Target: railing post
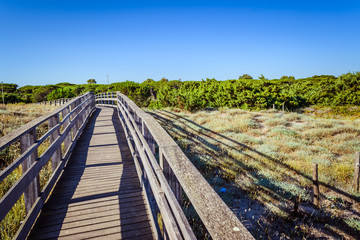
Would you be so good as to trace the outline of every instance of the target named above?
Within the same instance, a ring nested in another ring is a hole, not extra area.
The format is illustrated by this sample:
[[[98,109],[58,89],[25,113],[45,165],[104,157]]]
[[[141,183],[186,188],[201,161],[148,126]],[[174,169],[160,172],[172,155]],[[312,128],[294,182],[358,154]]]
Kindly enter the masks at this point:
[[[182,199],[182,190],[181,186],[176,177],[170,166],[167,161],[163,153],[163,151],[164,151],[162,147],[159,147],[159,164],[161,168],[163,171],[165,177],[176,198],[181,205]]]
[[[356,152],[355,155],[355,163],[354,180],[354,190],[355,192],[359,192],[359,180],[360,176],[359,178],[360,172],[360,152]]]
[[[39,179],[39,175],[37,175],[34,179],[28,186],[25,190],[24,192],[25,206],[26,213],[28,213],[39,195],[40,191]],[[31,146],[35,143],[36,139],[36,127],[29,132],[21,137],[20,142],[21,153],[24,153]],[[29,169],[36,160],[38,156],[37,151],[36,149],[27,159],[25,159],[21,165],[23,174]]]
[[[53,172],[55,171],[57,167],[61,160],[61,144],[57,150],[56,150],[51,158],[52,160],[52,168]],[[59,115],[57,114],[55,115],[49,119],[49,129],[53,128],[55,126],[59,123]],[[50,136],[50,142],[52,143],[59,137],[60,133],[60,128],[58,127]]]
[[[79,129],[81,126],[85,121],[86,113],[86,109],[84,108],[86,108],[85,104],[81,106],[83,107],[80,109],[85,111],[82,111],[80,119],[81,119],[80,126],[79,125]],[[85,97],[82,101],[83,103],[85,101]]]
[[[71,144],[71,132],[70,130],[64,140],[64,145],[65,151],[66,153],[68,149]],[[64,119],[70,112],[70,107],[67,107],[62,111],[62,115]],[[69,118],[65,120],[63,124],[63,127],[65,130],[70,123],[70,116]]]
[[[76,116],[77,111],[73,111],[77,104],[77,101],[75,101],[75,102],[71,104],[71,112],[72,110],[71,117],[72,115],[71,119],[71,122],[73,122]],[[74,142],[75,138],[77,131],[77,126],[76,122],[75,122],[71,130],[72,130],[72,139]]]
[[[315,163],[313,165],[313,203],[316,207],[320,207],[320,193],[319,189],[318,174],[318,165],[319,164]]]
[[[82,119],[81,115],[80,114],[77,118],[77,120],[75,124],[77,127],[77,131],[76,131],[77,133],[80,128]],[[79,106],[82,102],[82,98],[80,98],[77,102],[77,104],[75,105]],[[80,113],[81,109],[82,108],[78,108],[76,111],[76,115],[78,115]]]

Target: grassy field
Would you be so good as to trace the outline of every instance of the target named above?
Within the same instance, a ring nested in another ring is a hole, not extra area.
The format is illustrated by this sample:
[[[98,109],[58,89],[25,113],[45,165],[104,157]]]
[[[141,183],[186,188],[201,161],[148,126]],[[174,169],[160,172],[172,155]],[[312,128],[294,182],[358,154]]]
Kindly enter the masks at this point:
[[[267,239],[314,239],[324,237],[328,239],[357,239],[360,233],[360,194],[353,192],[352,183],[354,171],[354,156],[356,151],[360,151],[360,107],[353,107],[349,111],[327,108],[306,108],[303,114],[295,113],[285,113],[273,110],[253,112],[236,109],[210,110],[192,113],[173,109],[149,111],[174,138],[194,164],[224,200],[239,217],[256,238]],[[318,163],[321,198],[321,206],[318,210],[312,206],[312,163]]]
[[[28,104],[9,104],[5,106],[0,106],[0,137],[25,124],[41,116],[46,114],[55,109],[55,106]],[[0,224],[0,239],[12,239],[25,215],[24,199],[22,196]],[[0,171],[8,165],[20,155],[20,143],[16,143],[11,145],[11,146],[0,152]],[[22,174],[21,166],[16,169],[16,170],[0,183],[0,198],[4,196],[6,193],[21,176]],[[43,187],[51,175],[52,171],[50,163],[48,164],[40,171],[40,186]],[[37,130],[37,135],[42,136],[48,129],[47,123],[43,123]],[[49,144],[49,141],[45,141],[39,148],[38,152],[39,156],[46,148]]]

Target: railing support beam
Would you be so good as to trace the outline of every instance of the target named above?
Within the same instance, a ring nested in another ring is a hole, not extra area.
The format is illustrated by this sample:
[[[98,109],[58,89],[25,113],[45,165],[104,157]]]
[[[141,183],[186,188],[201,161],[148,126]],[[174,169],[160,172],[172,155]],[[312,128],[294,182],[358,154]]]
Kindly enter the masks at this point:
[[[52,171],[54,172],[56,169],[61,160],[61,144],[60,146],[55,152],[51,158],[52,162]],[[55,115],[49,119],[49,129],[54,127],[55,126],[59,123],[59,114]],[[60,135],[60,130],[59,128],[53,132],[50,137],[50,142],[53,143]]]
[[[38,174],[35,178],[29,185],[24,192],[25,208],[27,214],[31,209],[36,199],[39,195],[40,191],[39,179],[39,175]],[[24,135],[20,138],[20,143],[21,153],[23,153],[31,146],[35,143],[36,139],[36,128],[33,128],[30,132]],[[37,151],[35,151],[25,160],[23,161],[21,165],[23,174],[27,171],[36,160],[38,156]]]

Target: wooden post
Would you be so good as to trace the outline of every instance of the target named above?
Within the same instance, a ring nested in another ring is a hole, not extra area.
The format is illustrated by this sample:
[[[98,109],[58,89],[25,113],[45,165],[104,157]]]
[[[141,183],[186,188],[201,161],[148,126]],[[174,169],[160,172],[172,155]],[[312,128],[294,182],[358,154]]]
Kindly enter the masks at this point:
[[[284,106],[284,102],[282,105],[282,111],[284,112],[285,111]]]
[[[78,115],[78,119],[75,124],[77,126],[77,130],[76,132],[78,132],[78,129],[79,131],[81,125],[82,117],[81,115]],[[77,102],[76,106],[77,104],[77,106],[81,104],[82,103],[82,99],[79,99]],[[81,108],[78,108],[76,112],[76,114],[80,114]]]
[[[320,193],[319,189],[318,174],[318,164],[316,163],[314,164],[313,165],[313,177],[312,175],[313,181],[313,203],[316,207],[320,207]]]
[[[61,160],[61,143],[59,147],[57,150],[56,150],[51,158],[52,160],[52,168],[53,172],[55,171],[57,167]],[[59,123],[59,115],[57,114],[49,119],[49,129],[50,129],[55,126]],[[60,133],[60,128],[59,128],[53,132],[50,136],[50,142],[52,143],[59,137]]]
[[[25,206],[26,214],[30,211],[32,206],[36,200],[40,193],[39,176],[37,175],[34,179],[28,186],[25,190],[24,192]],[[35,128],[28,133],[22,136],[20,140],[20,144],[21,152],[24,153],[31,146],[35,143],[36,139],[36,128]],[[21,165],[23,174],[27,171],[36,160],[38,156],[37,151],[36,149],[28,158],[23,161]]]
[[[75,122],[72,128],[72,139],[74,142],[76,135],[76,134],[78,130],[77,126],[77,122]],[[71,121],[74,121],[78,111],[77,110],[72,113],[72,117]],[[71,110],[73,111],[77,105],[77,102],[79,101],[75,101],[72,105]]]
[[[181,205],[182,199],[182,190],[181,185],[178,181],[175,175],[165,157],[163,153],[163,150],[160,146],[159,149],[159,164],[169,185],[173,192],[176,198]]]
[[[275,110],[275,104],[273,104],[273,110]]]
[[[355,192],[359,192],[359,180],[360,176],[359,178],[360,170],[360,152],[356,152],[355,155],[355,163],[354,180],[354,190]]]
[[[64,144],[65,152],[66,152],[71,144],[71,132],[70,130],[64,140]],[[71,107],[69,107],[65,108],[62,112],[63,118],[64,118],[68,115],[70,111],[69,108]],[[70,123],[70,118],[68,118],[63,124],[63,128],[65,129]]]

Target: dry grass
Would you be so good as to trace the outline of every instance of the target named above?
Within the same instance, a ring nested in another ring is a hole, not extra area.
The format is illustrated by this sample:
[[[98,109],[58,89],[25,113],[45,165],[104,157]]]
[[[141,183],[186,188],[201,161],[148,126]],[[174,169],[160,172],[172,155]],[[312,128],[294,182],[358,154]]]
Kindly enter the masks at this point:
[[[50,112],[57,107],[47,105],[31,104],[7,104],[5,109],[0,107],[0,137],[5,135],[17,128],[33,120]]]
[[[50,112],[55,109],[55,107],[46,105],[24,104],[8,104],[5,109],[4,107],[0,108],[0,137],[25,124],[41,116]],[[0,222],[0,239],[12,239],[25,216],[24,197],[22,196],[13,207],[4,219]],[[20,145],[18,141],[1,152],[0,161],[0,171],[8,165],[20,155]],[[4,196],[6,193],[22,175],[22,170],[20,166],[12,172],[9,176],[0,183],[0,198]],[[40,173],[40,182],[41,188],[45,185],[52,173],[51,164],[49,163],[44,166]],[[43,123],[37,129],[37,135],[39,139],[48,129],[47,123]],[[38,148],[38,155],[42,154],[50,144],[49,140],[47,140]]]
[[[217,111],[202,111],[194,113],[168,109],[166,110],[150,112],[173,137],[201,172],[216,189],[227,188],[226,194],[220,194],[223,198],[232,208],[236,209],[236,199],[250,198],[253,205],[258,203],[258,210],[253,212],[250,229],[256,237],[279,239],[274,236],[282,235],[286,238],[341,237],[354,238],[360,231],[352,226],[360,226],[360,205],[358,201],[360,194],[353,192],[352,183],[354,168],[353,164],[355,152],[360,150],[360,120],[348,116],[344,119],[317,119],[307,115],[295,113],[284,113],[273,111],[250,112],[238,109],[224,109]],[[302,216],[294,213],[295,202],[300,200],[302,204],[310,203],[312,198],[312,163],[319,163],[319,176],[322,194],[321,219],[314,222],[314,217]],[[342,209],[332,207],[334,198],[342,201],[346,207]],[[262,231],[257,231],[266,225],[269,230],[266,234]],[[240,211],[239,215],[244,216]]]

